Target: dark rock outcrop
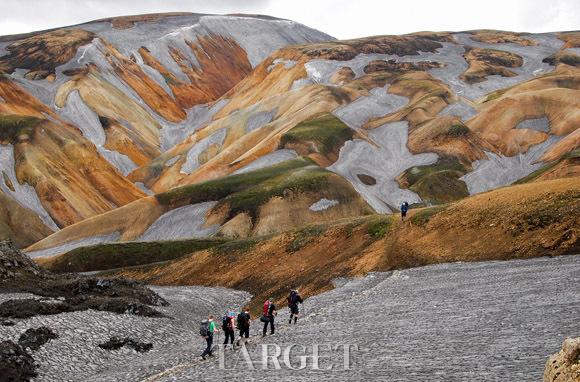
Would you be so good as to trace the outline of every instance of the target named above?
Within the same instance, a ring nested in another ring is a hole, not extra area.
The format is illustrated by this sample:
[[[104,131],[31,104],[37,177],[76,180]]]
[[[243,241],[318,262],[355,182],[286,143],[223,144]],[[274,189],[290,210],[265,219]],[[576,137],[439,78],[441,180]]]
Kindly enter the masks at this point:
[[[37,350],[43,345],[52,339],[58,338],[58,335],[48,327],[43,326],[35,329],[33,328],[27,330],[19,337],[18,344],[25,349]]]
[[[56,275],[50,272],[42,270],[29,258],[13,246],[10,241],[0,241],[0,293],[29,293],[47,298],[43,299],[27,299],[9,300],[0,304],[0,317],[9,318],[27,318],[39,315],[49,315],[89,309],[108,311],[121,314],[132,314],[149,317],[161,317],[161,313],[150,306],[168,305],[166,301],[157,294],[140,283],[125,279],[109,279],[86,277],[75,274],[62,274]]]
[[[34,360],[21,346],[11,341],[5,341],[0,343],[0,379],[3,381],[28,381],[37,375]]]
[[[22,299],[8,300],[0,304],[0,317],[9,318],[29,318],[38,315],[53,315],[62,313],[86,310],[90,309],[102,311],[107,311],[119,314],[130,314],[148,317],[162,317],[163,314],[151,307],[131,299],[123,298],[117,298],[95,297],[94,296],[69,299],[63,301],[32,299]]]
[[[410,71],[426,71],[433,68],[438,68],[444,66],[438,62],[430,61],[423,61],[415,63],[411,62],[398,62],[395,60],[374,60],[367,64],[364,68],[364,72],[368,74],[376,72],[381,72],[402,73]]]
[[[136,351],[142,353],[147,352],[153,348],[153,343],[146,343],[140,342],[130,338],[111,337],[109,341],[105,342],[106,343],[99,344],[99,347],[107,350],[117,350],[125,346],[132,348]]]
[[[22,254],[13,244],[10,240],[2,240],[0,243],[0,282],[20,276],[31,275],[38,276],[41,272],[38,266],[28,257]]]

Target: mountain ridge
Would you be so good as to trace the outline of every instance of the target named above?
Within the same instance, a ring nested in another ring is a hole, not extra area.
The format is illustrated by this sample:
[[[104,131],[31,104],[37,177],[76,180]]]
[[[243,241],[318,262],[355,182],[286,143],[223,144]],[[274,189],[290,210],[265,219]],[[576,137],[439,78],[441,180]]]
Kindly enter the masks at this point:
[[[539,177],[578,176],[577,150],[578,146],[579,32],[564,32],[539,34],[484,30],[464,32],[420,32],[397,36],[374,36],[340,41],[288,20],[233,15],[155,14],[104,19],[0,42],[0,70],[4,70],[0,88],[0,114],[49,119],[39,129],[18,123],[4,139],[6,150],[15,150],[15,176],[4,174],[11,184],[28,182],[38,195],[37,210],[66,230],[48,240],[58,246],[159,236],[161,232],[177,240],[185,235],[253,236],[293,229],[306,224],[376,212],[393,213],[404,199],[417,207],[444,203],[513,183],[537,173]],[[45,136],[46,127],[61,141],[64,133],[77,155],[57,160],[60,174],[46,168],[47,155],[56,148]],[[162,202],[166,194],[189,194],[185,200]],[[16,195],[4,179],[0,185],[9,198]],[[311,187],[321,181],[334,185],[332,190]],[[238,180],[252,181],[262,179],[256,184],[237,185]],[[174,226],[173,231],[158,231],[162,224]],[[119,216],[130,216],[134,224],[124,222]],[[77,166],[79,162],[91,163],[90,169]],[[30,250],[50,249],[39,243]],[[55,190],[64,196],[56,203]],[[196,228],[185,228],[192,218]]]

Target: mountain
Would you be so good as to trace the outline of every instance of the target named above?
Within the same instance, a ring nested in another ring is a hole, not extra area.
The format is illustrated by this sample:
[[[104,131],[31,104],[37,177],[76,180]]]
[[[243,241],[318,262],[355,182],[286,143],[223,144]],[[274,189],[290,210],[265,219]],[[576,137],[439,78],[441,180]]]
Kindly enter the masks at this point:
[[[282,47],[260,60],[249,60],[254,68],[241,76],[239,81],[208,105],[191,107],[179,94],[184,76],[194,83],[190,68],[180,65],[181,56],[173,54],[171,60],[148,47],[167,71],[164,84],[170,87],[172,104],[188,110],[191,121],[164,128],[158,152],[125,171],[126,178],[148,192],[147,196],[69,226],[28,248],[33,256],[55,255],[83,245],[130,240],[147,241],[201,237],[212,235],[237,238],[266,235],[314,223],[395,211],[403,200],[417,207],[446,203],[511,184],[578,176],[580,62],[578,32],[530,34],[486,30],[465,32],[423,32],[400,36],[378,36],[345,41],[317,41]],[[131,94],[146,103],[151,91],[139,93],[146,80],[131,81],[138,71],[140,59],[122,61],[119,55],[126,55],[106,42],[85,51],[101,52],[123,86],[115,95]],[[92,64],[59,88],[55,100],[58,107],[60,96],[80,86],[79,95],[98,92]],[[120,117],[96,111],[102,126],[119,126]],[[209,80],[213,76],[198,59],[195,70]],[[112,93],[106,92],[108,98],[95,103],[87,95],[87,105],[97,108],[109,102]],[[148,52],[142,49],[138,52],[149,67],[162,69],[146,57]],[[114,103],[120,113],[135,112],[135,107],[121,107],[121,101]],[[144,147],[131,138],[123,147]],[[223,25],[239,25],[237,16]],[[166,113],[178,108],[160,107]],[[282,23],[268,19],[262,23]]]
[[[224,103],[215,101],[245,77],[261,61],[278,48],[290,44],[326,41],[330,36],[290,21],[258,16],[222,16],[191,14],[159,14],[111,18],[53,30],[0,38],[0,168],[3,176],[0,186],[6,197],[37,214],[48,228],[56,230],[143,198],[149,191],[140,184],[129,181],[126,175],[136,168],[147,164],[208,120]],[[11,219],[2,219],[3,224],[9,224]]]
[[[399,36],[379,36],[341,41],[291,21],[262,16],[227,15],[223,16],[174,13],[110,18],[64,28],[0,38],[0,137],[1,195],[36,227],[18,242],[34,256],[56,255],[81,246],[116,241],[153,241],[213,236],[229,238],[259,237],[322,222],[397,211],[402,200],[417,208],[446,203],[511,184],[579,176],[579,32],[531,34],[487,30],[464,32],[423,32]],[[23,235],[11,213],[0,214],[4,236]]]

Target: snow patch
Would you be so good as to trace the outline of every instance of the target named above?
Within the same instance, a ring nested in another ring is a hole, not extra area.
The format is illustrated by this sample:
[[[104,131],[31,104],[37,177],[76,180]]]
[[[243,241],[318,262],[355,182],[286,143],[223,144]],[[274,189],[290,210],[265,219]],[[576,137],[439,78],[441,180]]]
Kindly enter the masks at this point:
[[[219,230],[219,225],[215,225],[205,228],[205,217],[208,211],[218,203],[217,202],[207,202],[184,206],[170,211],[160,216],[146,231],[137,241],[146,241],[169,240],[197,238],[211,236]]]
[[[268,66],[267,71],[270,72],[274,69],[273,68],[279,64],[283,64],[285,68],[286,69],[290,69],[294,67],[297,63],[297,62],[293,60],[289,60],[281,58],[276,58],[270,66]]]
[[[314,84],[314,83],[311,79],[307,78],[302,78],[294,81],[293,82],[291,86],[290,90],[294,90],[302,88],[306,86]]]
[[[226,128],[222,128],[209,136],[194,144],[192,148],[188,152],[186,161],[181,168],[180,172],[183,174],[190,174],[200,166],[199,159],[199,155],[209,148],[210,146],[215,144],[221,146],[225,139],[227,130]]]
[[[471,106],[463,102],[457,102],[448,105],[438,114],[444,116],[449,115],[458,117],[464,122],[468,120],[477,114],[477,110]]]
[[[206,104],[197,105],[187,111],[187,118],[181,123],[160,122],[163,127],[160,136],[162,150],[166,151],[170,149],[187,138],[191,134],[210,123],[214,115],[222,109],[230,100],[225,99],[221,99],[212,105]]]
[[[277,108],[272,109],[274,110],[268,111],[262,111],[251,115],[247,120],[245,129],[246,133],[259,129],[269,123],[273,120],[277,113]]]
[[[407,189],[401,189],[395,179],[400,174],[410,167],[433,164],[437,161],[438,155],[431,153],[427,153],[415,155],[410,152],[407,147],[408,133],[408,123],[404,121],[385,124],[369,132],[369,139],[373,141],[375,145],[360,139],[349,141],[341,148],[338,160],[328,169],[342,176],[350,182],[358,193],[379,213],[388,213],[393,211],[395,207],[406,201],[410,204],[421,202],[420,197],[415,193]],[[365,185],[357,176],[357,174],[368,174],[377,180],[377,184],[372,186]]]
[[[65,106],[60,111],[61,116],[67,119],[80,129],[84,137],[93,143],[103,158],[104,158],[124,175],[127,175],[138,167],[128,156],[105,148],[106,138],[105,132],[100,122],[97,114],[85,104],[77,90],[73,90],[68,95]]]
[[[545,163],[537,162],[546,151],[553,145],[561,139],[561,137],[551,136],[545,141],[537,145],[530,147],[526,153],[521,153],[511,157],[507,157],[490,152],[486,152],[488,159],[475,161],[472,164],[474,170],[460,178],[467,186],[469,193],[472,194],[483,192],[503,186],[508,185],[528,175],[542,167]]]
[[[316,212],[323,211],[335,206],[339,204],[340,203],[336,200],[331,200],[324,198],[323,198],[318,201],[310,206],[309,209]]]
[[[541,117],[543,118],[527,119],[519,123],[516,127],[516,129],[529,129],[548,133],[550,130],[550,123],[548,117]]]
[[[60,230],[55,222],[43,206],[34,188],[28,184],[20,184],[15,173],[15,164],[14,149],[12,145],[7,145],[0,145],[0,189],[19,203],[23,207],[31,210],[38,215],[45,225],[56,231]],[[12,185],[14,191],[11,190],[5,182],[4,177],[2,173],[6,174]]]
[[[359,128],[370,119],[384,116],[393,112],[408,104],[408,98],[406,97],[388,93],[388,86],[385,87],[371,89],[368,96],[362,96],[351,103],[337,109],[332,113],[346,124],[351,127]]]
[[[257,159],[245,166],[237,170],[232,174],[240,174],[271,166],[282,162],[296,158],[298,155],[294,150],[286,149],[281,149],[265,155]]]
[[[154,192],[148,188],[147,188],[145,184],[141,182],[135,182],[135,185],[144,192],[148,195],[154,195]]]
[[[113,232],[115,233],[94,236],[73,241],[54,247],[46,249],[28,252],[27,255],[33,258],[36,257],[50,257],[66,253],[74,249],[87,246],[108,243],[113,243],[118,241],[121,235],[117,232]]]

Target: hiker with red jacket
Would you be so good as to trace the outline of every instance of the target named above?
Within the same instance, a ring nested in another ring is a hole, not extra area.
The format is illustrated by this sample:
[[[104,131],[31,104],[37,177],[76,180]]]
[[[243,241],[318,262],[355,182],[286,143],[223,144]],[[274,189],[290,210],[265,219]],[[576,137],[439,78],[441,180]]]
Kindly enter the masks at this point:
[[[222,322],[222,328],[224,332],[225,337],[224,344],[224,351],[227,347],[228,341],[231,340],[231,344],[232,350],[234,347],[234,341],[236,324],[235,323],[235,312],[229,312],[223,317]]]
[[[275,332],[275,317],[277,314],[277,309],[272,297],[271,297],[265,301],[263,307],[263,314],[260,321],[264,322],[263,336],[266,336],[268,324],[270,324],[270,332],[272,336]]]
[[[298,290],[291,290],[291,291],[287,299],[288,301],[288,306],[290,310],[291,313],[289,321],[289,324],[292,324],[292,319],[294,319],[294,325],[295,323],[296,325],[299,314],[299,309],[298,305],[299,303],[303,303],[303,298],[299,295]]]

